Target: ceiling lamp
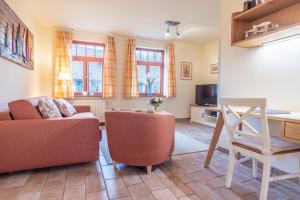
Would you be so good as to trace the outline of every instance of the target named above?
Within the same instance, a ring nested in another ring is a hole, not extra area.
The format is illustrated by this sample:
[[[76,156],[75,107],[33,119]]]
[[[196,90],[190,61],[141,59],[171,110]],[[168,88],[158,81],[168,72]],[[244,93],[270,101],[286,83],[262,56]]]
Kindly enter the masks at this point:
[[[165,22],[167,26],[167,30],[166,30],[165,34],[168,38],[170,35],[170,28],[174,27],[176,30],[176,34],[177,38],[181,38],[183,36],[179,33],[178,29],[178,25],[181,23],[176,21],[171,21],[169,20]]]

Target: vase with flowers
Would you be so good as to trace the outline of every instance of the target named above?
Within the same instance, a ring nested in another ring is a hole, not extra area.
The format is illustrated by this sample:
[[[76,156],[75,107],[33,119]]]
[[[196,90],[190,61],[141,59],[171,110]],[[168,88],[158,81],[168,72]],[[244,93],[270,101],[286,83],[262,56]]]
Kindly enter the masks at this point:
[[[155,97],[149,100],[151,101],[148,103],[154,107],[154,111],[158,111],[158,107],[161,106],[159,105],[163,103],[162,99]]]

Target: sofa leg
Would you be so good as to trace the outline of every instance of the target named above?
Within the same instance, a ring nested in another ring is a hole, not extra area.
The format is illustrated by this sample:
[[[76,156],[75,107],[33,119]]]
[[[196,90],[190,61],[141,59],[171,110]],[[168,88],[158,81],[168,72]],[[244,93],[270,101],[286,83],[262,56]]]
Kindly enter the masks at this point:
[[[173,154],[169,155],[169,162],[172,162],[172,155]]]
[[[147,169],[147,174],[150,175],[151,175],[152,170],[152,166],[148,166],[146,167]]]

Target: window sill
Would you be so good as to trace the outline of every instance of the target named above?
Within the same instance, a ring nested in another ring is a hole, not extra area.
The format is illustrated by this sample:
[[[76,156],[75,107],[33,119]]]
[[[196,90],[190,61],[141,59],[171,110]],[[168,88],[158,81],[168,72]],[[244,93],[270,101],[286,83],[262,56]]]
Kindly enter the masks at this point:
[[[75,94],[74,97],[74,99],[102,99],[103,97],[102,93],[100,96],[100,94],[98,95],[99,94],[95,95],[87,95]]]
[[[148,95],[140,94],[139,97],[143,98],[147,97],[146,98],[148,97],[149,98],[159,97],[157,98],[162,98],[166,97],[166,96],[158,94],[159,95],[146,96]]]
[[[94,97],[103,97],[103,94],[99,92],[93,93],[93,95],[92,95],[88,92],[81,92],[83,93],[79,92],[74,92],[74,97],[76,98],[80,97],[78,98],[83,97],[91,98]]]
[[[74,95],[74,98],[80,98],[84,97],[82,98],[86,97],[88,98],[99,97],[104,97],[101,95],[92,95],[94,96],[88,95]]]

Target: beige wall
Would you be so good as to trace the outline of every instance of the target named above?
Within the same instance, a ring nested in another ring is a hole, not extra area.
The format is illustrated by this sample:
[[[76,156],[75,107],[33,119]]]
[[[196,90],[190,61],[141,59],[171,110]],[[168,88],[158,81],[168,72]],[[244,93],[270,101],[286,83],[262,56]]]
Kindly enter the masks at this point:
[[[175,114],[177,118],[186,118],[190,116],[189,105],[195,102],[195,85],[199,83],[199,76],[201,65],[201,58],[202,48],[201,46],[179,43],[175,43],[176,70],[176,92],[177,94],[175,99],[170,99],[164,98],[164,103],[161,107],[161,109]],[[151,108],[148,104],[149,98],[142,97],[135,100],[127,100],[122,98],[123,63],[118,63],[118,80],[120,80],[118,91],[118,98],[111,102],[112,106],[117,106],[128,108]],[[192,62],[193,66],[193,80],[180,80],[180,62]],[[165,42],[157,42],[138,40],[137,42],[137,46],[151,47],[156,48],[165,48]],[[125,52],[119,49],[119,60],[120,62],[125,59]],[[123,39],[123,47],[126,41]]]
[[[39,43],[40,48],[39,49],[41,58],[41,84],[40,82],[41,88],[40,95],[44,96],[53,94],[54,71],[55,45],[55,31],[52,29],[48,27],[40,26],[40,33],[42,40],[40,44]]]
[[[1,80],[0,89],[1,93],[0,100],[0,108],[5,107],[9,101],[21,98],[26,98],[52,94],[52,83],[53,75],[52,77],[53,63],[53,31],[46,27],[44,27],[37,23],[35,18],[26,6],[22,1],[14,0],[6,0],[7,3],[15,12],[22,20],[34,35],[34,63],[35,70],[29,70],[21,66],[0,57],[1,68],[0,71],[0,82]]]
[[[11,100],[24,97],[31,97],[39,95],[41,90],[40,81],[41,83],[41,71],[42,67],[41,63],[42,58],[39,49],[39,45],[41,42],[39,31],[39,26],[33,16],[28,10],[25,5],[21,2],[17,0],[7,0],[8,5],[13,9],[26,25],[34,35],[34,40],[35,44],[34,49],[35,56],[34,58],[35,66],[35,70],[29,70],[21,66],[0,57],[1,68],[0,75],[0,82],[1,80],[0,89],[1,93],[0,102],[0,106]]]
[[[53,89],[53,81],[54,69],[53,71],[55,48],[55,35],[56,29],[42,26],[38,24],[28,9],[17,0],[7,0],[8,3],[34,34],[35,44],[35,71],[25,69],[20,66],[6,60],[0,58],[2,65],[0,76],[1,84],[0,88],[1,94],[0,105],[5,104],[9,101],[14,99],[31,97],[45,95],[52,95]],[[195,102],[195,84],[216,83],[216,75],[210,76],[210,64],[217,62],[218,47],[217,42],[210,43],[202,46],[198,45],[175,42],[176,66],[177,98],[173,99],[164,98],[165,103],[160,108],[173,113],[179,118],[188,118],[190,115],[189,105]],[[125,53],[127,37],[120,35],[115,35],[117,54],[117,76],[118,80],[117,91],[117,98],[108,102],[108,107],[141,108],[151,108],[148,104],[149,98],[142,97],[134,100],[127,100],[122,98],[123,76],[123,69],[125,58]],[[105,35],[103,34],[88,32],[73,31],[75,40],[79,40],[95,42],[104,42]],[[193,80],[180,80],[180,62],[191,62],[193,65]],[[166,42],[153,40],[137,39],[137,46],[142,47],[165,49]]]
[[[271,45],[251,49],[235,48],[230,46],[231,30],[231,13],[242,10],[242,2],[239,0],[231,0],[229,4],[227,1],[222,1],[221,53],[221,72],[220,77],[221,95],[235,97],[233,96],[246,97],[267,97],[269,106],[273,108],[284,109],[295,111],[300,111],[300,81],[299,77],[300,73],[299,61],[300,55],[300,39],[295,39]]]
[[[195,85],[201,83],[200,76],[203,72],[202,73],[203,61],[203,47],[199,45],[188,44],[182,43],[175,43],[176,67],[176,73],[177,89],[176,87],[177,97],[174,99],[170,99],[164,98],[165,103],[161,107],[161,109],[175,114],[179,118],[188,118],[190,115],[189,105],[195,102]],[[123,70],[126,53],[126,43],[128,38],[126,36],[116,35],[115,34],[117,57],[117,78],[118,82],[117,87],[117,98],[108,102],[108,107],[136,108],[145,109],[145,108],[152,109],[148,104],[150,98],[144,97],[132,100],[123,99]],[[103,34],[82,32],[74,31],[74,39],[79,40],[97,42],[103,42],[105,38]],[[184,80],[180,80],[180,62],[192,62],[193,66],[193,80],[189,81]],[[167,43],[163,41],[148,40],[142,39],[137,39],[136,42],[138,47],[143,47],[164,49]]]
[[[199,78],[200,84],[213,84],[218,83],[218,74],[211,74],[211,65],[219,62],[219,40],[217,40],[205,44],[203,45],[202,64],[201,71],[199,75]]]
[[[300,112],[300,81],[299,77],[300,73],[299,61],[300,55],[300,39],[295,39],[266,46],[251,49],[247,49],[231,47],[231,13],[242,10],[242,2],[239,0],[231,0],[229,4],[226,0],[222,0],[221,31],[220,64],[220,86],[221,96],[234,97],[263,97],[267,98],[269,107],[280,109],[285,109]],[[297,160],[290,160],[279,162],[274,165],[283,170],[294,172],[298,171],[298,164]],[[280,124],[271,121],[270,126],[272,133],[280,131]],[[221,140],[220,145],[226,147],[228,141],[223,133]]]

